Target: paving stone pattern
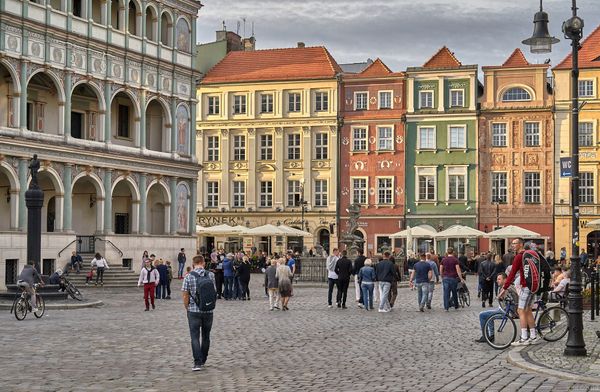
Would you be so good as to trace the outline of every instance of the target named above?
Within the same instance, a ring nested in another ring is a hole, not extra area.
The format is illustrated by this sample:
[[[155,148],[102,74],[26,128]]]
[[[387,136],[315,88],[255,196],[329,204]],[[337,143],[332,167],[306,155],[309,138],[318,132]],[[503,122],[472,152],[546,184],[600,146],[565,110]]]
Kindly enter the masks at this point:
[[[481,309],[474,300],[471,308],[447,312],[441,309],[441,286],[436,289],[433,311],[419,313],[416,303],[416,292],[402,287],[395,310],[386,314],[358,309],[354,303],[347,310],[326,308],[326,287],[296,285],[289,312],[270,311],[261,286],[262,276],[253,275],[251,286],[253,299],[249,301],[220,301],[215,314],[209,358],[206,368],[199,372],[191,372],[192,361],[187,322],[179,293],[180,281],[174,281],[174,299],[159,301],[155,311],[143,312],[142,289],[84,289],[84,295],[96,296],[106,304],[101,308],[50,311],[40,320],[29,317],[20,323],[7,311],[0,312],[0,391],[237,391],[569,391],[592,391],[594,387],[526,372],[507,363],[505,353],[472,341],[480,335],[477,316]]]

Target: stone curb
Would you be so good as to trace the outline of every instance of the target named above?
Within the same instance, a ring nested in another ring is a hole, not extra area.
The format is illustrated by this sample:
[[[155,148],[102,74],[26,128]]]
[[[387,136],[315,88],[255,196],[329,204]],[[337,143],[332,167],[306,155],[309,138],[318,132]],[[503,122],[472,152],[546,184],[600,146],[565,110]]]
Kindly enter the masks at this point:
[[[99,307],[104,305],[103,301],[97,300],[96,301],[77,303],[67,303],[69,304],[61,303],[46,303],[46,310],[71,310],[87,308]],[[0,309],[10,310],[12,306],[12,302],[10,303],[0,303]]]
[[[523,351],[526,347],[520,347],[509,350],[507,358],[508,362],[525,370],[539,374],[542,374],[558,378],[565,380],[588,383],[589,384],[600,385],[600,379],[585,376],[561,370],[553,369],[539,364],[530,358],[526,351]]]

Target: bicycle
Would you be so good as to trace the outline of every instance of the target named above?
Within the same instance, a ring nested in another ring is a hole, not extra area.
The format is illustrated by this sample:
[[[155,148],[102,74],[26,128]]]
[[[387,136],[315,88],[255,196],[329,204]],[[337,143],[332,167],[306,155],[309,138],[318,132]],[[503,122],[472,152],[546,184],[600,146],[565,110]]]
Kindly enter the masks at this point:
[[[16,295],[11,308],[11,313],[15,312],[14,313],[18,321],[24,320],[28,312],[30,312],[33,310],[31,304],[30,295],[25,289],[21,287],[21,294]],[[36,293],[37,312],[33,312],[36,318],[42,318],[45,312],[45,302],[42,296],[37,293],[37,289],[41,286],[38,282],[33,287]]]
[[[73,283],[67,279],[67,278],[64,273],[61,277],[62,280],[64,285],[67,292],[72,298],[76,300],[81,301],[83,300],[83,296],[81,292],[77,289]]]
[[[516,304],[509,298],[505,298],[503,307],[502,303],[500,313],[492,315],[484,324],[483,333],[485,340],[492,348],[500,350],[508,348],[516,339],[518,330],[515,321],[518,317]],[[557,341],[564,337],[568,330],[568,314],[564,307],[564,301],[559,301],[559,306],[547,307],[541,299],[534,302],[537,306],[534,317],[536,321],[536,330],[544,340],[552,342]]]
[[[459,303],[459,304],[463,309],[466,306],[470,307],[470,295],[466,282],[466,273],[462,273],[463,281],[459,281],[457,287],[457,291]]]

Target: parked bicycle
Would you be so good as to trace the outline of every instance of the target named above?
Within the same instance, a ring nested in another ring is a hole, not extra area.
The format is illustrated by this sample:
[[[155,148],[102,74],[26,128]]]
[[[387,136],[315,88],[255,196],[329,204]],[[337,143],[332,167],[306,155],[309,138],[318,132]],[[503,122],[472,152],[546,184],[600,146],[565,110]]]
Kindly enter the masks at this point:
[[[462,273],[463,281],[459,281],[457,287],[458,301],[459,299],[459,304],[463,309],[466,306],[470,307],[470,295],[468,287],[466,283],[466,273]]]
[[[67,292],[72,298],[76,300],[81,301],[83,300],[83,296],[82,294],[71,281],[67,278],[65,274],[61,275],[61,279],[64,285]]]
[[[515,321],[518,317],[516,304],[509,298],[505,298],[501,304],[503,312],[492,316],[488,319],[484,325],[483,334],[487,343],[492,347],[500,350],[508,348],[516,339],[518,330]],[[566,301],[562,300],[555,306],[547,307],[542,300],[538,300],[533,304],[537,305],[534,316],[536,323],[536,330],[544,340],[552,342],[557,341],[564,337],[568,330],[568,314],[565,308]]]
[[[31,303],[31,296],[25,289],[21,287],[21,294],[17,293],[13,302],[11,309],[11,313],[15,312],[14,313],[17,320],[24,320],[28,312],[32,312],[33,310]],[[37,310],[33,312],[36,318],[40,318],[44,315],[45,311],[45,302],[43,298],[37,291],[41,284],[37,283],[33,287],[36,293],[36,298]]]

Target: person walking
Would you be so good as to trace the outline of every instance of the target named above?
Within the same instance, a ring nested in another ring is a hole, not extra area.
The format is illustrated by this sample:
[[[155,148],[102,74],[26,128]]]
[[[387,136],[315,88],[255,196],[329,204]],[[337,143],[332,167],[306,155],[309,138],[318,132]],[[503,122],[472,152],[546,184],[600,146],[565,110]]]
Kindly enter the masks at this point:
[[[386,251],[383,256],[384,257],[377,265],[375,269],[376,274],[376,278],[379,283],[380,300],[379,307],[379,312],[390,312],[391,310],[388,297],[391,285],[394,278],[394,267],[393,263],[389,259],[390,253]]]
[[[173,269],[172,271],[171,261],[167,260],[166,262],[167,270],[166,290],[167,295],[165,299],[170,300],[171,298],[171,282],[173,278]]]
[[[357,272],[358,280],[358,284],[360,285],[362,293],[362,302],[364,306],[365,310],[373,310],[373,298],[374,288],[376,277],[375,270],[372,266],[372,260],[367,258],[364,262],[364,266]]]
[[[183,282],[182,287],[183,304],[187,314],[194,364],[192,371],[199,371],[206,363],[210,347],[210,334],[213,322],[213,313],[216,303],[216,297],[215,278],[213,273],[205,269],[205,259],[202,255],[197,255],[192,258],[193,271],[186,276]]]
[[[399,264],[397,264],[394,257],[390,255],[389,258],[393,265],[393,270],[394,272],[389,294],[389,299],[388,297],[390,308],[393,308],[396,300],[398,296],[398,285],[401,279],[401,273],[400,269]]]
[[[223,271],[225,287],[224,290],[224,296],[225,300],[231,300],[234,295],[234,277],[233,260],[229,256],[233,255],[229,254],[223,258]]]
[[[419,262],[414,264],[412,273],[409,279],[410,288],[416,286],[418,303],[420,312],[424,312],[424,309],[427,303],[429,291],[429,284],[433,279],[433,273],[431,265],[426,260],[426,255],[421,253]]]
[[[334,248],[332,253],[326,260],[326,267],[328,271],[328,307],[332,309],[332,296],[334,287],[336,287],[339,292],[338,283],[338,276],[335,270],[336,264],[339,258],[339,252],[338,248]],[[338,302],[338,308],[340,305]]]
[[[479,276],[479,283],[481,287],[482,293],[481,300],[482,298],[482,307],[486,307],[485,306],[486,301],[488,301],[490,308],[493,304],[493,299],[494,279],[495,275],[496,267],[494,263],[491,258],[492,256],[490,252],[486,257],[479,266],[478,274]]]
[[[276,275],[277,271],[277,262],[273,259],[270,264],[265,271],[265,275],[267,279],[267,287],[268,291],[269,299],[270,310],[279,309],[279,300],[280,302],[279,293],[279,287],[278,280]]]
[[[238,268],[239,282],[240,286],[241,298],[243,300],[250,300],[250,293],[249,286],[251,275],[251,268],[249,259],[247,256],[243,256],[242,262],[240,264]]]
[[[149,311],[150,303],[153,309],[155,309],[155,289],[158,284],[160,279],[159,274],[152,264],[150,259],[146,259],[144,268],[141,269],[138,281],[138,287],[140,287],[143,283],[144,291],[145,311]]]
[[[427,252],[426,256],[426,260],[432,268],[433,274],[435,278],[435,281],[431,280],[429,283],[428,299],[426,305],[427,309],[431,309],[431,305],[436,284],[439,283],[440,278],[439,269],[437,264],[432,258],[432,254]]]
[[[157,261],[156,268],[159,274],[159,283],[156,287],[156,299],[166,299],[166,291],[168,276],[168,269],[164,262],[162,258]]]
[[[353,272],[352,262],[347,258],[347,250],[342,251],[342,256],[336,263],[335,272],[338,276],[338,288],[336,300],[338,308],[341,306],[342,309],[347,309],[346,304],[347,297],[347,293],[351,276]]]
[[[416,257],[415,253],[412,249],[407,252],[407,259],[408,275],[411,276],[414,270],[414,266],[418,261]],[[414,287],[411,287],[411,290],[414,290]]]
[[[292,294],[292,285],[291,280],[293,275],[288,265],[286,265],[286,259],[281,257],[278,261],[278,266],[276,272],[276,278],[278,282],[278,286],[279,292],[281,299],[282,310],[285,311],[289,310],[288,306],[289,300]]]
[[[144,250],[143,253],[141,260],[141,268],[144,268],[146,259],[150,258],[149,257],[149,254],[147,250]]]
[[[103,278],[105,269],[109,269],[108,262],[102,257],[100,253],[96,253],[94,258],[91,263],[92,267],[96,267],[97,272],[95,285],[97,286],[99,281],[102,286],[103,286]]]
[[[358,249],[358,255],[353,263],[353,270],[355,285],[355,297],[359,307],[361,307],[364,303],[362,297],[362,292],[358,277],[358,273],[364,265],[366,258],[364,255],[364,249]]]
[[[216,254],[214,251],[211,255],[211,265],[214,269],[212,272],[214,273],[217,293],[217,298],[219,299],[223,298],[223,294],[224,276],[223,264],[224,256]],[[212,258],[213,254],[215,255],[215,259]]]
[[[178,254],[177,258],[178,262],[178,279],[183,279],[183,275],[187,258],[186,259],[185,249],[181,248],[179,253]]]
[[[443,288],[443,300],[444,308],[447,312],[452,304],[457,310],[459,307],[457,287],[459,281],[463,281],[462,274],[458,259],[454,255],[454,249],[450,246],[447,250],[447,255],[442,260],[440,268],[440,275],[442,276]]]

